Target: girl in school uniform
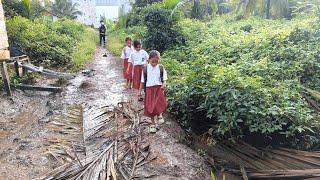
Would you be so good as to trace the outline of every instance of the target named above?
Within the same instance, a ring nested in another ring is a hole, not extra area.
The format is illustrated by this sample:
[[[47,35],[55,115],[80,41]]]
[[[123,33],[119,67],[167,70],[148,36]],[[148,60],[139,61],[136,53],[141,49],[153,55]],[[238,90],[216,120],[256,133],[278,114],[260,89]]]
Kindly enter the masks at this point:
[[[125,40],[126,45],[123,49],[122,51],[121,58],[123,61],[123,75],[126,80],[127,80],[126,84],[126,88],[131,88],[132,84],[132,68],[128,70],[130,71],[127,73],[128,64],[128,60],[130,56],[133,51],[132,46],[132,42],[131,38],[127,37]]]
[[[157,116],[159,124],[163,123],[164,121],[162,114],[167,108],[167,102],[165,94],[165,90],[167,77],[167,73],[163,66],[159,64],[160,60],[160,54],[157,50],[152,50],[149,54],[149,65],[145,66],[143,72],[141,76],[141,82],[139,92],[140,97],[142,89],[145,89],[144,112],[145,116],[150,117],[153,124],[150,127],[150,132],[156,132],[155,116]]]
[[[147,61],[149,57],[148,53],[144,50],[143,50],[140,42],[138,41],[134,41],[134,49],[130,56],[128,60],[129,64],[128,65],[127,71],[128,75],[130,72],[130,68],[132,68],[132,87],[135,89],[139,89],[140,87],[141,76],[143,69],[143,68],[147,63]]]

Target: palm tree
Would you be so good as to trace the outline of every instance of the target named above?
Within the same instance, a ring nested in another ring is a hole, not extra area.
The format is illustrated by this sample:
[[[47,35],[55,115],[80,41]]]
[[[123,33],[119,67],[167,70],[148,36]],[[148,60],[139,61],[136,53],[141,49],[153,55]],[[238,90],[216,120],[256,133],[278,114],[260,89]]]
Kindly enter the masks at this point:
[[[65,17],[73,19],[76,19],[78,15],[82,15],[82,12],[77,9],[78,5],[77,3],[72,3],[72,0],[55,0],[55,2],[51,5],[50,10],[51,8],[51,13],[56,16],[60,18]]]
[[[237,5],[236,12],[247,16],[255,14],[258,14],[267,18],[268,19],[273,17],[274,18],[291,18],[293,14],[301,13],[314,12],[316,11],[317,3],[319,3],[320,1],[318,0],[238,0]]]
[[[31,0],[23,0],[22,2],[24,9],[24,15],[26,18],[30,18],[31,14]]]

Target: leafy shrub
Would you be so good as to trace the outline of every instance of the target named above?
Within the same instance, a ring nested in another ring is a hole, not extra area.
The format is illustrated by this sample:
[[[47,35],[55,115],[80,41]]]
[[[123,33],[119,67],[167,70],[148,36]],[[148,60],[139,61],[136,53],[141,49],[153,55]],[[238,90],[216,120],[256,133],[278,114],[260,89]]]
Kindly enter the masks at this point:
[[[80,57],[87,57],[88,50],[88,46],[81,48],[80,44],[90,43],[91,50],[89,51],[93,53],[91,48],[95,48],[95,43],[98,38],[90,38],[93,36],[94,32],[78,22],[70,20],[60,20],[53,23],[45,21],[42,19],[37,19],[33,21],[18,16],[6,21],[9,40],[10,45],[14,44],[21,48],[22,51],[30,57],[32,63],[39,64],[43,64],[49,66],[61,67],[72,64],[76,59],[75,53]],[[84,62],[82,60],[77,59],[77,62]],[[82,35],[86,34],[86,36]]]
[[[182,33],[187,39],[187,46],[178,46],[166,51],[163,56],[163,61],[169,73],[168,96],[170,103],[169,111],[175,115],[183,126],[198,133],[203,133],[211,128],[215,138],[226,139],[236,139],[241,138],[253,144],[284,144],[302,148],[309,148],[319,142],[319,137],[317,133],[319,129],[319,117],[300,94],[304,85],[319,91],[320,83],[319,73],[320,75],[319,46],[316,34],[312,29],[314,22],[312,18],[296,19],[289,21],[280,20],[271,22],[266,20],[252,19],[240,21],[230,21],[229,17],[218,19],[212,23],[202,23],[198,21],[185,20],[179,24],[182,28]],[[250,23],[250,33],[245,32],[244,27]]]
[[[146,27],[142,26],[133,26],[135,27],[130,27],[126,29],[121,29],[113,32],[112,31],[110,35],[109,33],[107,47],[110,52],[117,56],[120,56],[122,50],[125,44],[124,43],[125,38],[127,37],[131,37],[131,39],[143,39],[146,33]]]
[[[5,17],[11,17],[21,15],[23,15],[24,11],[24,8],[22,3],[18,0],[3,0],[2,2],[5,15]]]
[[[161,3],[154,3],[152,4],[148,4],[147,6],[143,7],[137,7],[132,10],[128,15],[126,25],[127,27],[140,26],[144,26],[145,24],[145,18],[144,18],[146,14],[150,11],[157,9],[159,9],[163,8],[164,5]]]
[[[145,23],[148,30],[147,31],[145,38],[145,44],[148,50],[149,49],[156,49],[161,52],[173,46],[183,42],[183,39],[181,35],[177,26],[174,25],[175,21],[174,20],[170,18],[171,11],[163,9],[156,9],[149,11],[145,16]]]
[[[159,0],[136,0],[134,4],[135,7],[144,7],[154,3],[158,3],[163,1]]]

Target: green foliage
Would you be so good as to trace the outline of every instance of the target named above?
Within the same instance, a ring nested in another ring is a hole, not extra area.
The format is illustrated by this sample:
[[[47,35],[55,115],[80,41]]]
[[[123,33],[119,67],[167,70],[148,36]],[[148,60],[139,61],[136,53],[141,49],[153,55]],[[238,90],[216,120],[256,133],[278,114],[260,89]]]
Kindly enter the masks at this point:
[[[122,29],[111,32],[110,33],[108,38],[107,49],[112,53],[117,56],[120,56],[122,50],[125,44],[124,40],[125,40],[126,37],[129,37],[135,40],[136,39],[143,39],[143,38],[145,35],[147,30],[146,27],[142,26],[133,26],[135,27],[130,27],[126,29]]]
[[[30,18],[31,12],[31,0],[22,0],[22,3],[24,7],[24,15],[26,18]]]
[[[77,38],[80,40],[76,43],[76,46],[71,55],[72,61],[72,65],[70,65],[74,71],[75,71],[80,68],[82,68],[85,63],[92,59],[92,57],[96,50],[96,45],[99,39],[98,38],[97,32],[93,29],[86,28],[83,32],[84,33],[78,34]]]
[[[5,15],[7,17],[19,16],[23,16],[29,19],[34,19],[41,16],[43,13],[45,9],[46,8],[41,5],[39,0],[25,0],[21,1],[15,0],[5,0],[1,3],[3,3]]]
[[[145,7],[149,5],[155,3],[159,3],[163,1],[161,0],[136,0],[134,4],[134,7]]]
[[[2,0],[3,7],[4,9],[5,17],[11,17],[20,15],[21,17],[23,14],[24,8],[22,4],[19,0]]]
[[[193,6],[191,12],[191,18],[198,19],[203,19],[204,15],[204,11],[202,6],[200,5],[200,1],[198,0],[194,0],[193,2]]]
[[[183,39],[181,35],[177,26],[175,26],[175,21],[171,17],[171,12],[170,10],[162,9],[153,9],[155,10],[150,10],[145,16],[145,24],[147,28],[147,32],[144,41],[145,45],[147,49],[156,49],[161,52],[173,46],[183,42]]]
[[[283,20],[273,21],[254,19],[233,22],[232,18],[220,18],[211,23],[202,23],[198,21],[184,20],[179,24],[182,28],[183,35],[187,38],[187,46],[180,46],[164,52],[163,61],[169,73],[168,89],[167,93],[170,104],[170,112],[176,116],[182,125],[198,133],[206,132],[210,127],[214,129],[213,136],[223,139],[228,138],[234,139],[241,138],[253,143],[257,143],[253,137],[261,137],[266,143],[281,144],[289,144],[289,139],[295,139],[290,145],[302,148],[307,148],[319,142],[317,132],[319,128],[319,117],[301,95],[303,85],[315,90],[319,90],[320,80],[319,37],[314,29],[315,18],[304,17],[290,21]],[[277,137],[277,143],[271,140]]]
[[[77,3],[73,3],[72,0],[56,0],[58,1],[54,1],[50,6],[50,9],[51,13],[58,17],[62,18],[64,17],[74,19],[79,15],[82,15],[82,12],[78,10],[78,5]]]
[[[154,10],[155,9],[159,9],[163,8],[164,4],[162,3],[154,3],[152,4],[147,6],[142,8],[143,7],[137,7],[132,10],[127,16],[127,20],[126,25],[127,27],[134,26],[143,26],[145,22],[144,23],[145,18],[144,18],[146,14],[150,11]]]
[[[174,9],[180,1],[178,0],[165,0],[163,1],[164,7],[164,8],[169,9]]]
[[[94,31],[85,27],[81,23],[70,20],[63,19],[55,22],[54,23],[48,22],[42,19],[37,19],[33,21],[18,16],[11,19],[7,20],[7,28],[10,45],[15,44],[21,48],[31,59],[32,62],[36,64],[43,64],[49,66],[61,67],[72,64],[74,61],[78,65],[85,60],[82,58],[88,58],[89,52],[93,53],[91,48],[95,48],[95,42],[97,42],[97,38],[94,39],[93,36],[96,35]]]

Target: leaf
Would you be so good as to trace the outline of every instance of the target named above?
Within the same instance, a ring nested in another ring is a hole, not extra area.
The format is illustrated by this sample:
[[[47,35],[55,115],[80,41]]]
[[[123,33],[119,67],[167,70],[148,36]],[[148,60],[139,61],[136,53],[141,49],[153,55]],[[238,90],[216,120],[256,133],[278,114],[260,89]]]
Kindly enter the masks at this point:
[[[211,171],[211,180],[216,180],[215,173],[214,175],[213,171]]]

